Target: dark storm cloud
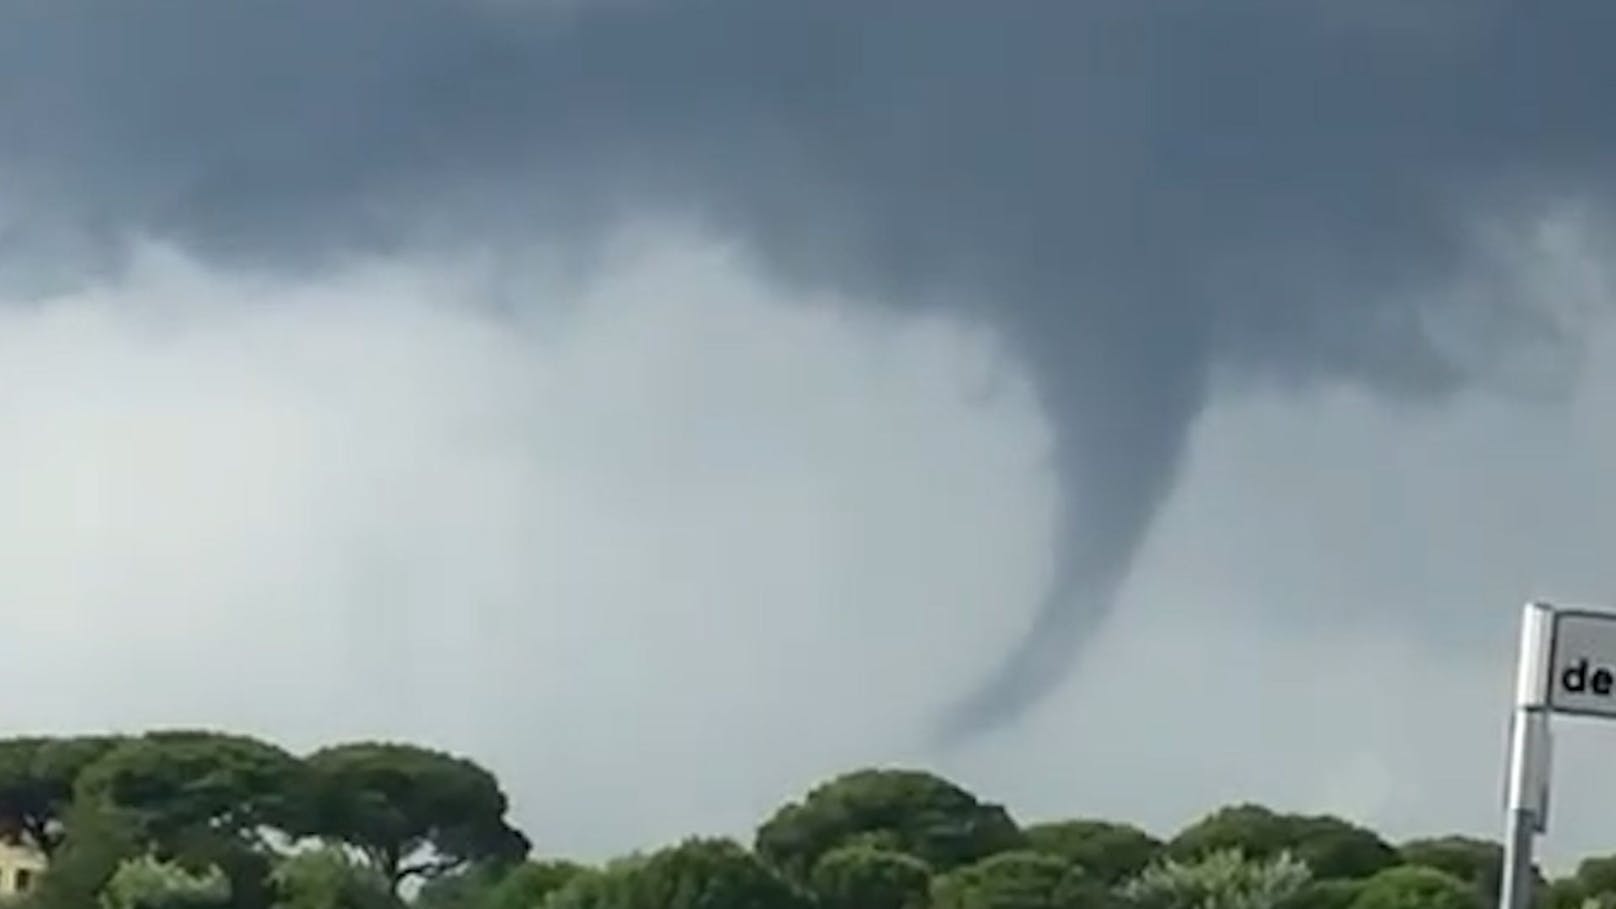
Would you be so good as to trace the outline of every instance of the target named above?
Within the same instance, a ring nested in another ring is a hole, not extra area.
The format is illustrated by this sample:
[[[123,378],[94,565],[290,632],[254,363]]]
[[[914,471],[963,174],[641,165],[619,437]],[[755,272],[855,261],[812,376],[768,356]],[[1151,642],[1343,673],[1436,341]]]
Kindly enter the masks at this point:
[[[1477,358],[1445,338],[1555,336],[1529,301],[1443,292],[1481,266],[1478,225],[1512,230],[1568,201],[1602,214],[1609,205],[1616,125],[1604,97],[1616,82],[1616,7],[1607,2],[1396,2],[972,0],[711,0],[574,3],[568,10],[488,0],[248,0],[233,2],[38,0],[0,6],[0,211],[13,247],[106,257],[131,235],[160,236],[236,266],[312,268],[348,252],[562,237],[587,254],[591,237],[626,214],[678,212],[738,238],[777,279],[849,290],[879,306],[941,308],[994,325],[1030,371],[1055,429],[1062,502],[1057,576],[1018,654],[945,724],[951,735],[981,730],[1026,708],[1053,685],[1108,607],[1173,476],[1214,372],[1361,383],[1401,396],[1439,396],[1464,385]]]

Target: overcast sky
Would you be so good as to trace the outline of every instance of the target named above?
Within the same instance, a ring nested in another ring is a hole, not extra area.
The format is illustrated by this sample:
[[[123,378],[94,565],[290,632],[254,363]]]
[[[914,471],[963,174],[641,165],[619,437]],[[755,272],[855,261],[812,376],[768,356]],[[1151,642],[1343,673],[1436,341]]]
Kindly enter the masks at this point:
[[[177,1],[147,7],[18,4],[0,16],[0,601],[8,605],[5,728],[78,730],[184,724],[243,728],[299,746],[398,735],[469,753],[499,770],[540,850],[596,858],[695,832],[738,833],[824,775],[871,763],[925,764],[1032,819],[1095,814],[1136,820],[1161,834],[1229,800],[1341,813],[1402,836],[1455,830],[1496,835],[1514,627],[1526,598],[1611,601],[1616,530],[1616,345],[1607,220],[1616,129],[1580,91],[1613,65],[1587,43],[1611,17],[1597,5],[1537,16],[1508,5],[1365,5],[1362,17],[1308,4],[1187,5],[1180,19],[1096,4],[1030,4],[1023,19],[959,1],[869,14],[850,4],[597,3],[564,14],[468,1],[241,4],[241,15]],[[1616,730],[1566,725],[1549,856],[1616,849],[1616,798],[1599,778]],[[1249,59],[1313,79],[1320,110]],[[939,715],[972,732],[948,750],[934,744]],[[1317,55],[1361,67],[1343,77]]]

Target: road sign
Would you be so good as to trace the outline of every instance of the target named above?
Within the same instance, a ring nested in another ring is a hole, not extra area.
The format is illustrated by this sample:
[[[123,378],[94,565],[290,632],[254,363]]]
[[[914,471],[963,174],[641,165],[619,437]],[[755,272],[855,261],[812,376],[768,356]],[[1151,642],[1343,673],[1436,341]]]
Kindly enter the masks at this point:
[[[1502,909],[1528,909],[1531,903],[1533,837],[1546,831],[1549,803],[1551,742],[1549,720],[1551,714],[1616,718],[1616,611],[1556,607],[1542,602],[1525,607],[1520,636],[1516,676],[1516,691],[1506,783],[1506,852],[1499,904]]]
[[[1551,610],[1552,626],[1547,685],[1548,705],[1553,712],[1616,718],[1616,614],[1584,610]]]

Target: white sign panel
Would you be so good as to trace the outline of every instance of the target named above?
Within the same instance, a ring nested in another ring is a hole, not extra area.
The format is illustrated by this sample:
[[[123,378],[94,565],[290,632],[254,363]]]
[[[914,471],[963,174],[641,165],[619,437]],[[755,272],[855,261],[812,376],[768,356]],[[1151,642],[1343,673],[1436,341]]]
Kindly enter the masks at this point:
[[[1555,712],[1616,718],[1616,613],[1572,610],[1554,612],[1546,683],[1549,708]]]

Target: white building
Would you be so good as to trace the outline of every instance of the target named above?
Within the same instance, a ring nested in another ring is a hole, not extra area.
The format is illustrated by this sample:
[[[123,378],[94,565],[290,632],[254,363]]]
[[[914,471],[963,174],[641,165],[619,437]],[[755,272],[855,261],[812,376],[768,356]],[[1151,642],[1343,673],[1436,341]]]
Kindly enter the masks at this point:
[[[35,887],[47,864],[44,854],[20,838],[0,838],[0,898],[26,893]]]

